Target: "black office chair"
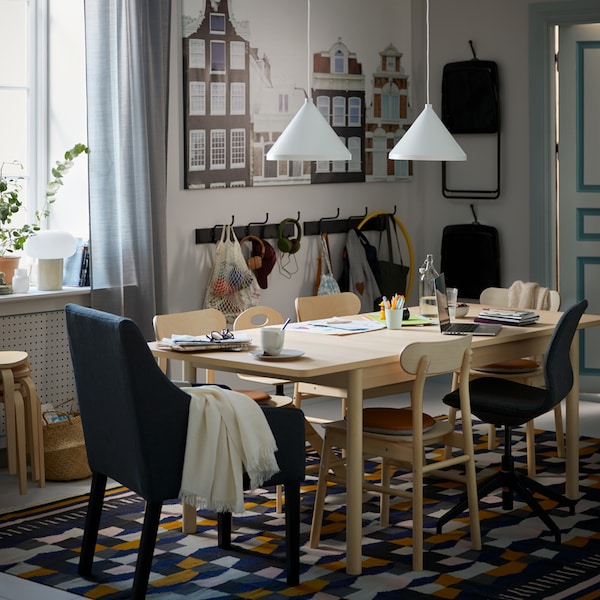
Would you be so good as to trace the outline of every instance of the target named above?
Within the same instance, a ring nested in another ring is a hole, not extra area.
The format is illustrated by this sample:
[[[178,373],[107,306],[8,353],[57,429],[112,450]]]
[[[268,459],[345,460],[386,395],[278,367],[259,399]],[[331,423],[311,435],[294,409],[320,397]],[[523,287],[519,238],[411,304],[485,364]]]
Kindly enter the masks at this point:
[[[576,500],[569,499],[515,470],[511,449],[511,435],[513,427],[522,425],[533,419],[554,409],[566,396],[572,388],[574,377],[569,352],[580,319],[588,305],[587,300],[582,300],[564,312],[557,325],[544,356],[544,367],[545,389],[487,376],[470,382],[471,413],[485,422],[504,427],[504,451],[501,470],[478,486],[480,498],[502,487],[502,506],[504,510],[513,510],[513,491],[517,492],[554,534],[556,543],[560,543],[561,533],[558,527],[534,497],[532,492],[536,492],[555,501],[560,505],[568,507],[573,515]],[[441,532],[443,525],[467,509],[468,501],[464,498],[437,521],[437,532]],[[445,396],[442,402],[454,408],[460,408],[458,390]]]
[[[171,382],[160,370],[136,324],[129,319],[88,308],[70,304],[65,307],[67,328],[89,465],[92,471],[92,481],[78,572],[85,577],[91,573],[107,479],[111,478],[134,491],[147,501],[132,591],[130,598],[142,599],[146,593],[163,501],[177,498],[180,490],[186,441],[190,396]],[[279,449],[275,456],[281,470],[264,486],[285,485],[286,547],[287,583],[296,586],[299,582],[300,528],[300,484],[304,480],[305,468],[304,418],[302,411],[292,408],[284,410],[268,407],[263,409]],[[218,541],[220,548],[231,548],[231,514],[218,514]]]

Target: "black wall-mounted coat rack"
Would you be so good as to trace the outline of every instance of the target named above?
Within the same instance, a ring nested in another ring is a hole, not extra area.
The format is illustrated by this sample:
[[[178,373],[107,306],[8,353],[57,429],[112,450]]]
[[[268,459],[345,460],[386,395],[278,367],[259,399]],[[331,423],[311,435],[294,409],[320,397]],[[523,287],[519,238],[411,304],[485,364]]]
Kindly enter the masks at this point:
[[[324,217],[316,221],[305,221],[302,226],[303,236],[318,235],[322,233],[334,234],[345,233],[357,227],[364,218],[369,214],[368,207],[365,207],[365,214],[339,218],[340,209],[337,208],[336,216]],[[266,213],[264,222],[251,222],[244,226],[237,226],[233,227],[236,236],[240,239],[246,236],[251,235],[265,239],[278,239],[280,223],[268,223],[269,213]],[[220,239],[222,223],[210,228],[195,229],[195,244],[215,243]],[[368,220],[360,230],[364,231],[384,231],[386,224],[384,214]],[[296,233],[294,224],[290,222],[284,225],[282,235],[286,236],[294,236]],[[235,216],[232,216],[230,225],[234,226]],[[296,219],[300,222],[300,211]],[[394,209],[392,214],[396,214],[396,205]]]

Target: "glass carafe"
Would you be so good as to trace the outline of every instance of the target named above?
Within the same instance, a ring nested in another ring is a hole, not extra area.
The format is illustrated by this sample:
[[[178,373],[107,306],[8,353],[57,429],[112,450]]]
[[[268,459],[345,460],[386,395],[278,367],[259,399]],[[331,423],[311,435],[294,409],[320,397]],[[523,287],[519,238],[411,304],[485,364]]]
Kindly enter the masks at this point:
[[[435,278],[439,275],[434,266],[432,254],[427,254],[425,261],[419,269],[420,276],[419,285],[419,306],[420,314],[425,317],[435,319],[437,319]]]

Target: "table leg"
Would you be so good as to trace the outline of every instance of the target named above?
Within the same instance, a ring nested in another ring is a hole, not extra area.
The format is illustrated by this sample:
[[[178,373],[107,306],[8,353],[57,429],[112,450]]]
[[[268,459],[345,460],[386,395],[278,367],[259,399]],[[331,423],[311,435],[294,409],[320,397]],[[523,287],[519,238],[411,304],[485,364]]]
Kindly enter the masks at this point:
[[[361,575],[362,567],[362,483],[364,474],[363,457],[363,418],[362,413],[363,405],[362,370],[358,369],[348,373],[347,424],[347,513],[346,533],[347,553],[347,573],[353,575]]]
[[[573,367],[574,377],[573,387],[567,396],[565,404],[566,420],[566,463],[565,467],[566,473],[565,495],[570,499],[579,499],[579,332],[576,332],[570,351],[571,363]]]

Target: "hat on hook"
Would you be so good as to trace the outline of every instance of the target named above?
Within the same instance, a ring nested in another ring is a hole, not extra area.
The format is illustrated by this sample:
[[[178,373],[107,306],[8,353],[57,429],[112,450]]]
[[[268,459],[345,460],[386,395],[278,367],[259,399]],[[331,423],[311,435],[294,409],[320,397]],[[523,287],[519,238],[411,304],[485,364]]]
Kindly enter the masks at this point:
[[[254,274],[261,289],[267,289],[267,278],[276,263],[276,253],[272,245],[267,240],[252,239],[252,254],[260,254],[262,251],[261,261],[261,265],[258,269],[254,270]]]

